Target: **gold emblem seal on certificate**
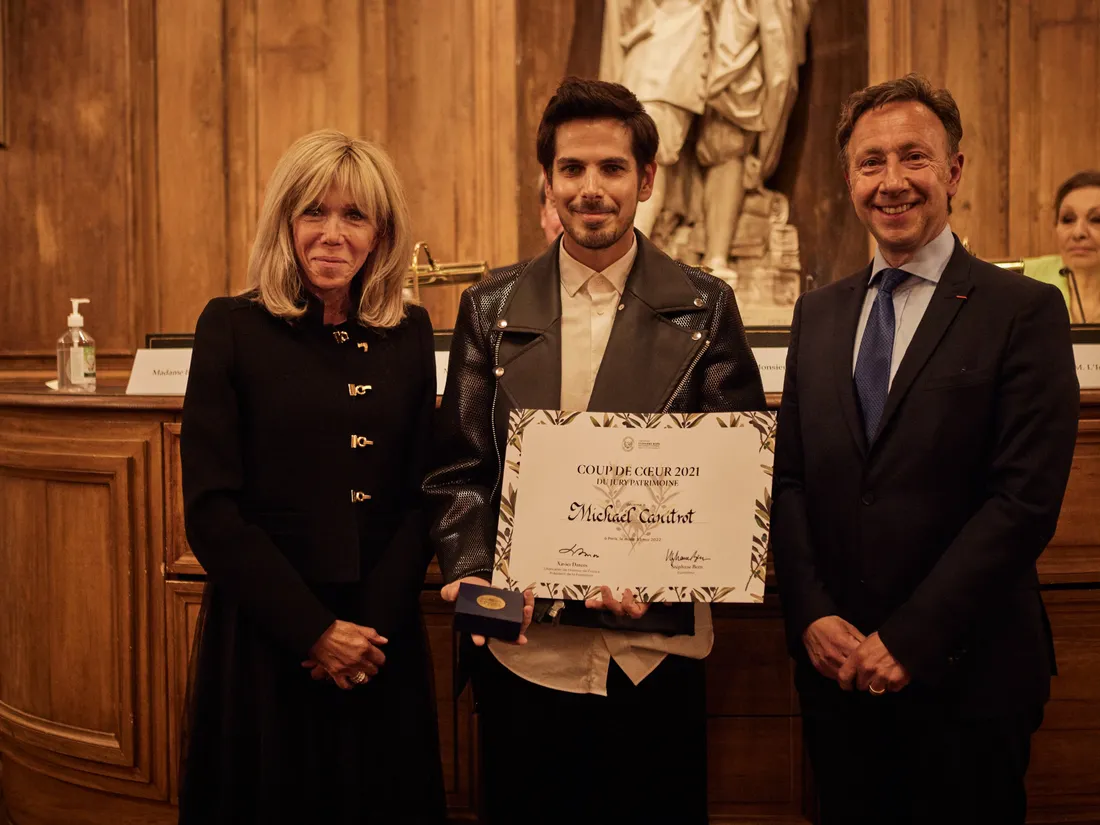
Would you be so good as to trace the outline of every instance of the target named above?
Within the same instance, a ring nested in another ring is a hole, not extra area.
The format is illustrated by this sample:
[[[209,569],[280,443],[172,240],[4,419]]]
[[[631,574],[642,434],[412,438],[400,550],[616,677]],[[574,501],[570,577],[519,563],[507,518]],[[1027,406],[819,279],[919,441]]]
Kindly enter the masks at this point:
[[[477,597],[476,601],[479,606],[491,610],[498,610],[502,609],[507,605],[501,597],[490,594],[484,594]]]

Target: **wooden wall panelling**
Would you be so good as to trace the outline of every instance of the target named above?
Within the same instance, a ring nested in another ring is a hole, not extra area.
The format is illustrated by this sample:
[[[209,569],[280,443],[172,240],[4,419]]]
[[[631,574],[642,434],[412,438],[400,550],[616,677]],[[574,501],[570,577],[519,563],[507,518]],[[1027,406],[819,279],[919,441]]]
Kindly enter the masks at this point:
[[[788,716],[799,714],[797,696],[793,684],[793,665],[788,656],[779,606],[772,595],[765,607],[753,605],[751,610],[727,605],[714,606],[715,643],[713,651],[707,660],[707,711],[710,716]]]
[[[416,239],[426,241],[437,260],[456,260],[459,252],[457,194],[459,187],[473,185],[468,176],[470,161],[459,163],[463,145],[469,145],[473,125],[471,75],[468,65],[472,43],[462,37],[464,21],[468,20],[471,0],[462,0],[441,4],[425,0],[390,0],[386,8],[388,39],[388,85],[385,144],[393,156],[406,189]],[[455,204],[453,208],[435,208],[444,204]]]
[[[1100,666],[1100,589],[1048,591],[1043,594],[1055,639],[1059,673],[1053,680],[1051,700],[1046,706],[1044,723],[1033,739],[1031,761],[1027,780],[1029,795],[1029,822],[1100,821],[1100,715],[1100,704],[1096,702],[1097,688],[1096,676]]]
[[[102,367],[125,363],[136,337],[136,315],[143,299],[143,279],[152,275],[156,210],[149,198],[155,170],[150,149],[154,129],[152,40],[154,35],[150,0],[115,3],[10,0],[6,8],[8,148],[0,154],[0,191],[5,192],[0,214],[0,306],[7,308],[0,326],[0,358],[5,368],[49,368],[55,361],[55,339],[62,333],[70,297],[89,297],[93,302],[86,312],[88,327],[97,340]]]
[[[131,233],[131,251],[127,272],[129,291],[127,323],[130,338],[124,344],[124,355],[116,361],[109,361],[98,368],[107,367],[105,378],[121,367],[127,377],[133,351],[144,344],[144,333],[160,330],[147,317],[155,304],[161,277],[158,268],[157,240],[160,218],[157,197],[157,158],[156,13],[153,0],[127,0],[128,20],[128,64],[131,100],[129,128],[129,147],[132,157],[127,176]],[[99,328],[110,331],[109,325],[95,326],[94,314],[85,320],[97,344],[97,360],[101,345]],[[49,364],[56,369],[55,353]]]
[[[965,159],[961,186],[952,204],[951,227],[959,237],[968,239],[975,253],[986,258],[1001,258],[1010,255],[1008,216],[1009,200],[1009,177],[1006,173],[1009,150],[1009,0],[974,0],[965,4],[941,0],[869,0],[871,82],[880,82],[915,70],[927,76],[934,85],[948,87],[961,110],[964,132],[961,149]]]
[[[600,29],[602,25],[602,3],[588,3],[599,11],[601,20],[593,35],[590,26],[577,25],[576,2],[537,3],[521,2],[517,8],[516,118],[518,193],[518,246],[520,258],[531,258],[545,248],[545,241],[539,223],[539,203],[537,185],[540,171],[535,148],[537,128],[544,108],[563,77],[571,73],[594,77],[598,72]],[[571,43],[579,39],[587,42],[590,64],[585,72],[576,66],[570,71],[569,60]]]
[[[810,819],[804,814],[801,721],[798,717],[716,717],[708,721],[708,807],[711,822],[753,822],[786,823],[808,825]]]
[[[8,753],[4,755],[2,781],[9,792],[0,805],[0,813],[7,806],[11,824],[23,825],[178,825],[178,810],[164,802],[104,794],[64,782],[36,770],[34,766],[26,762],[21,754]]]
[[[189,658],[195,642],[195,632],[205,583],[198,581],[167,581],[164,585],[166,589],[167,627],[168,740],[169,754],[170,797],[173,804],[178,804],[179,790],[178,780],[183,731],[182,726],[186,723]]]
[[[1100,154],[1095,136],[1100,132],[1100,103],[1096,90],[1100,85],[1100,0],[1048,0],[1042,3],[1010,0],[1010,47],[1009,86],[1013,91],[1010,106],[1012,129],[1010,171],[1012,183],[1009,228],[1014,247],[1012,256],[1049,254],[1055,251],[1053,201],[1056,189],[1063,180],[1079,170],[1100,168]]]
[[[383,13],[375,2],[365,8],[372,21],[383,17],[387,36],[386,93],[372,92],[368,102],[374,107],[384,105],[385,143],[406,185],[415,238],[427,242],[436,261],[488,261],[491,267],[513,262],[517,253],[517,205],[515,108],[516,0],[461,0],[443,5],[429,0],[389,0]],[[453,328],[461,287],[430,287],[422,296],[437,328]],[[377,58],[368,61],[375,76],[379,73]],[[373,123],[373,109],[364,114]]]
[[[257,63],[255,77],[257,101],[257,156],[260,186],[264,186],[278,159],[293,142],[306,133],[323,128],[334,128],[353,135],[358,133],[360,122],[361,81],[358,71],[362,43],[358,0],[264,0],[256,6]]]
[[[1100,100],[1093,92],[1100,83],[1100,0],[976,0],[965,4],[942,0],[869,0],[871,82],[876,82],[914,70],[927,74],[934,84],[948,86],[959,104],[964,124],[963,153],[966,158],[962,183],[951,220],[954,231],[969,240],[976,255],[992,259],[1043,255],[1055,251],[1053,232],[1053,198],[1056,187],[1074,171],[1100,166],[1095,137],[1100,127]]]
[[[0,551],[1,625],[7,629],[0,637],[0,747],[48,775],[75,784],[135,797],[167,799],[163,642],[163,601],[158,589],[149,587],[153,575],[159,576],[162,534],[159,426],[136,420],[105,426],[98,439],[58,436],[64,416],[54,414],[6,420],[0,432]]]
[[[169,573],[177,575],[203,575],[205,571],[193,553],[186,538],[184,519],[184,508],[180,454],[180,432],[181,426],[179,422],[167,422],[162,425],[163,435],[165,515],[165,564]]]
[[[473,714],[472,691],[466,688],[455,704],[453,665],[455,635],[452,627],[453,607],[443,602],[438,592],[426,591],[420,597],[431,653],[445,788],[450,819],[474,819],[477,793],[476,718]]]
[[[5,105],[5,81],[7,76],[5,63],[6,49],[6,40],[5,36],[7,12],[7,0],[0,0],[0,149],[7,143],[7,134],[6,130],[7,116]]]
[[[261,192],[257,155],[258,151],[258,111],[256,80],[257,62],[257,0],[225,0],[226,89],[225,136],[227,193],[226,200],[227,213],[226,236],[229,292],[237,292],[247,285],[247,264],[255,229]]]
[[[712,822],[755,821],[756,817],[779,817],[781,822],[804,822],[804,769],[797,699],[793,684],[791,662],[787,653],[779,605],[772,595],[763,606],[718,605],[714,607],[715,646],[707,660],[708,767],[709,804]]]
[[[228,293],[226,187],[226,41],[224,0],[206,0],[184,3],[160,3],[157,8],[157,128],[156,135],[158,208],[164,218],[159,227],[157,269],[149,309],[139,320],[139,335],[152,331],[192,332],[196,319],[209,298]]]
[[[492,266],[501,266],[516,261],[518,237],[517,125],[516,116],[516,42],[517,20],[516,0],[473,0],[469,49],[462,53],[472,60],[473,112],[471,186],[460,185],[458,191],[458,216],[467,218],[460,226],[458,257],[463,260],[487,258]],[[469,244],[463,243],[468,234]]]
[[[1081,419],[1069,481],[1063,501],[1056,533],[1037,563],[1041,579],[1045,583],[1096,582],[1098,562],[1100,558],[1100,524],[1095,517],[1098,496],[1100,492],[1100,419]]]

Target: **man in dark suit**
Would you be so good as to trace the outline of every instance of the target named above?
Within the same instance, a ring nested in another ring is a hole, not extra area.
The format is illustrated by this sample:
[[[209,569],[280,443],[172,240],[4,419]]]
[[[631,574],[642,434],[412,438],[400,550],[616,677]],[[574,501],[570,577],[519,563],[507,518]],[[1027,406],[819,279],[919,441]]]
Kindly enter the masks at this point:
[[[772,516],[772,546],[823,823],[1023,823],[1026,812],[1024,785],[1031,735],[1040,724],[1054,664],[1051,637],[1034,564],[1054,533],[1074,449],[1079,397],[1065,305],[1057,290],[973,258],[951,232],[947,217],[963,171],[961,116],[950,93],[912,75],[853,93],[843,109],[837,135],[853,206],[879,245],[873,263],[850,277],[803,296],[795,310],[777,438]]]
[[[649,197],[655,166],[657,128],[636,98],[620,85],[567,78],[547,105],[538,133],[538,157],[565,234],[531,262],[506,267],[464,293],[453,338],[447,385],[439,415],[437,464],[424,486],[437,511],[433,535],[445,581],[443,597],[453,601],[462,581],[485,583],[491,578],[509,410],[532,408],[648,413],[763,409],[766,399],[730,287],[702,271],[671,260],[632,227],[638,203]],[[704,659],[714,640],[708,606],[640,604],[625,590],[620,601],[605,586],[602,599],[539,606],[521,645],[494,642],[464,658],[472,673],[479,718],[485,821],[492,823],[586,822],[623,811],[633,823],[703,824],[707,821]],[[668,744],[633,750],[653,734]]]

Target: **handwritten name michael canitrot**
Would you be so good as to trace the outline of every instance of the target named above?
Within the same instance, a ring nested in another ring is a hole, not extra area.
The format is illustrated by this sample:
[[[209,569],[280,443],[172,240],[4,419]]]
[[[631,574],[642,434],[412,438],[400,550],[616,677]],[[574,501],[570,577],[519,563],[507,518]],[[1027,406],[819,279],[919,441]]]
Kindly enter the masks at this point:
[[[646,507],[632,504],[619,509],[610,503],[601,507],[574,501],[570,506],[569,521],[580,520],[590,522],[626,524],[636,522],[644,524],[692,524],[695,513],[694,508],[681,513],[675,507],[665,512],[657,512]]]

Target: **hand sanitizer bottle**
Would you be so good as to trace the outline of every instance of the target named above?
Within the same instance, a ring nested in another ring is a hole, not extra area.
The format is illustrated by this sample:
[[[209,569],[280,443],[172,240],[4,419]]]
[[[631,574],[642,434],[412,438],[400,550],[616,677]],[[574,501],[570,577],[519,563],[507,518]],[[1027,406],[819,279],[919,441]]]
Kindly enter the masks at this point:
[[[94,392],[96,388],[96,365],[94,340],[83,329],[84,320],[79,311],[79,304],[90,303],[89,299],[71,299],[73,312],[68,317],[68,330],[57,342],[58,390],[66,392]]]

